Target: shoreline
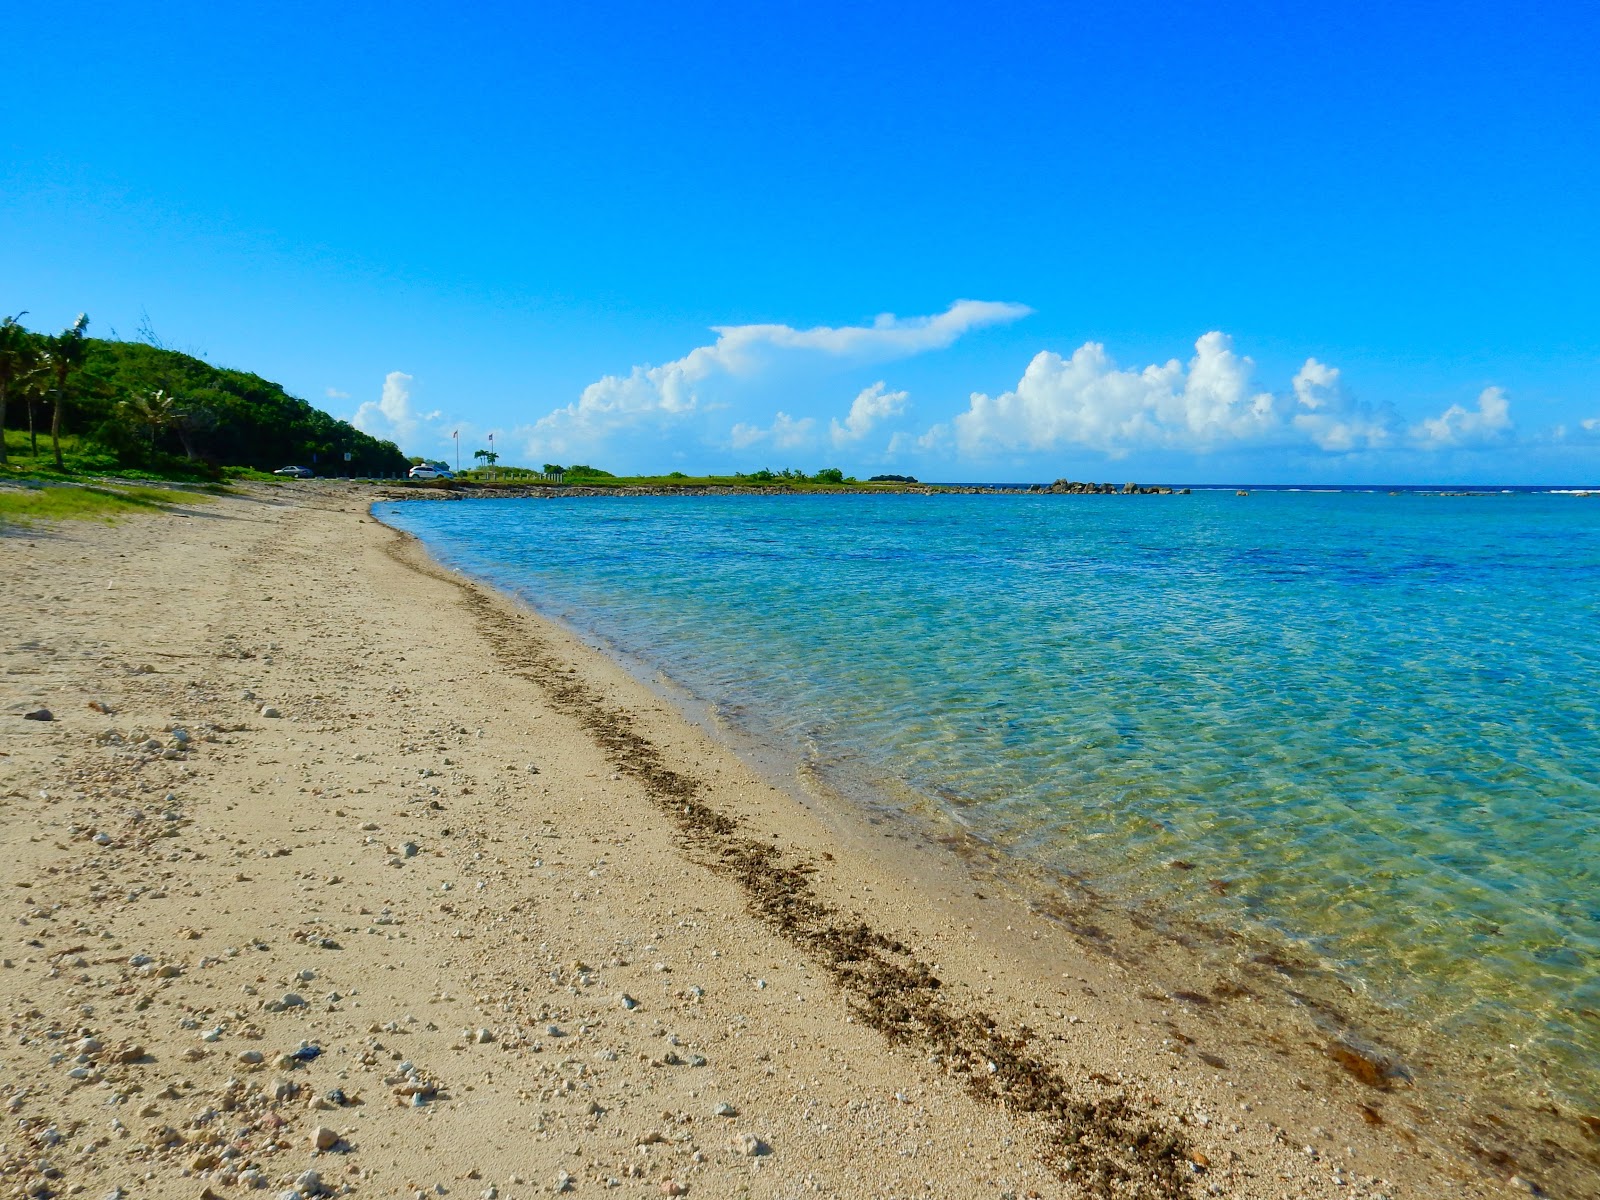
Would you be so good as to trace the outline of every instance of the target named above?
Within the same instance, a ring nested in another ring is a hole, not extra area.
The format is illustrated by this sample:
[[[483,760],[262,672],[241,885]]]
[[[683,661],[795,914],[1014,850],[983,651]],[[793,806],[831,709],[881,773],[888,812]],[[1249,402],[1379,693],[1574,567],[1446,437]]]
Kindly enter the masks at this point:
[[[1256,1056],[1248,1071],[1291,1069],[1298,1089],[1329,1089],[1371,1125],[1390,1125],[1409,1144],[1425,1143],[1442,1156],[1494,1175],[1577,1181],[1576,1195],[1586,1194],[1600,1161],[1589,1141],[1597,1129],[1585,1106],[1555,1096],[1532,1074],[1514,1075],[1479,1050],[1496,1048],[1492,1042],[1471,1047],[1445,1041],[1397,1004],[1370,997],[1356,974],[1324,959],[1315,947],[1270,928],[1245,930],[1221,920],[1164,908],[1159,902],[1108,892],[1091,876],[1018,858],[898,779],[860,776],[847,784],[826,765],[777,748],[770,735],[747,727],[637,652],[509,595],[508,600],[614,664],[815,812],[837,834],[876,843],[875,853],[908,878],[948,892],[982,888],[981,899],[1003,901],[1064,931],[1079,950],[1133,974],[1142,986],[1141,999],[1165,1005],[1140,1019],[1173,1035],[1163,1043],[1224,1071],[1236,1066],[1240,1041]],[[448,565],[444,568],[493,590],[494,582]]]
[[[10,1111],[27,1124],[2,1153],[7,1179],[42,1178],[52,1190],[122,1185],[150,1195],[245,1194],[239,1161],[260,1162],[262,1187],[318,1169],[324,1185],[395,1196],[440,1185],[511,1197],[616,1187],[658,1194],[1019,1195],[1504,1195],[1494,1178],[1361,1116],[1355,1081],[1313,1081],[1173,995],[1143,996],[1138,972],[1087,950],[1057,924],[974,888],[956,857],[807,809],[569,632],[433,562],[418,542],[367,517],[372,489],[321,484],[281,496],[264,489],[118,525],[60,529],[0,538],[11,589],[0,614],[7,624],[4,875],[19,927],[0,978],[12,1024]],[[22,726],[16,707],[49,705],[59,720]],[[327,1151],[308,1142],[319,1123],[335,1136]]]

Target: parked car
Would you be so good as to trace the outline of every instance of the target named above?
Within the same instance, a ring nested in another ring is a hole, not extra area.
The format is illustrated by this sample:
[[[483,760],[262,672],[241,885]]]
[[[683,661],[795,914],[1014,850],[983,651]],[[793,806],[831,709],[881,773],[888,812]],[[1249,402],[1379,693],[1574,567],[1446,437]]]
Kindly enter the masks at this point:
[[[455,477],[452,472],[446,469],[440,469],[427,464],[420,464],[411,468],[408,474],[409,478],[421,480],[431,480],[436,479],[451,480]]]
[[[272,474],[293,478],[315,478],[315,473],[311,469],[300,466],[291,465],[275,470]]]

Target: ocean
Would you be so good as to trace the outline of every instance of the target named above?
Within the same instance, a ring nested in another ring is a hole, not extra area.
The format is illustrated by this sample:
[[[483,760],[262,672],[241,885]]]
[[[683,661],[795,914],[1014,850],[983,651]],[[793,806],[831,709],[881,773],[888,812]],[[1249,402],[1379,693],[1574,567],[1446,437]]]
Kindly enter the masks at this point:
[[[901,807],[979,838],[1033,887],[1090,893],[1163,929],[1212,931],[1211,959],[1275,948],[1365,1004],[1401,1062],[1453,1049],[1455,1067],[1501,1089],[1593,1109],[1600,1103],[1600,499],[1541,492],[1221,491],[1165,496],[958,495],[646,497],[378,504],[377,516],[419,537],[441,562],[491,583],[672,684],[731,727],[864,805]]]

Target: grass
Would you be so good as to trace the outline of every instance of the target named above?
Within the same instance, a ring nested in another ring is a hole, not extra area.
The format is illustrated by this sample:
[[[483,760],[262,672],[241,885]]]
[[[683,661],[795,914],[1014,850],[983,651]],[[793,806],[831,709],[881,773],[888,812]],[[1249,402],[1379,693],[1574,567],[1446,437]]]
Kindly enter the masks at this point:
[[[119,517],[141,512],[169,511],[177,500],[192,503],[210,498],[190,491],[134,486],[84,485],[51,485],[20,487],[0,487],[0,529],[64,520],[96,520],[112,522]],[[203,490],[210,492],[225,490],[213,484]]]

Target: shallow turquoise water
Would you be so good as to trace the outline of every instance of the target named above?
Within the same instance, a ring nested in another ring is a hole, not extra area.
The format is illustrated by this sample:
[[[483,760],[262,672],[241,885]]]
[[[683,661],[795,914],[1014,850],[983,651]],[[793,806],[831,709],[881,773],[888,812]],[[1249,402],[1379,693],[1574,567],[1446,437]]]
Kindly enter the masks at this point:
[[[789,753],[846,762],[905,783],[1007,851],[1091,878],[1101,890],[1291,940],[1434,1031],[1513,1055],[1529,1081],[1593,1103],[1600,1087],[1600,501],[1560,495],[1460,496],[1255,492],[1163,497],[737,497],[418,503],[378,506],[382,518],[423,538],[438,557],[640,657]]]

